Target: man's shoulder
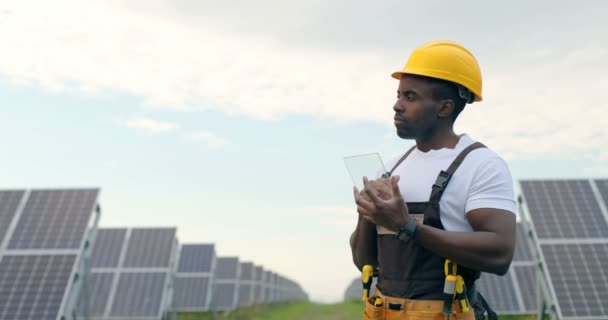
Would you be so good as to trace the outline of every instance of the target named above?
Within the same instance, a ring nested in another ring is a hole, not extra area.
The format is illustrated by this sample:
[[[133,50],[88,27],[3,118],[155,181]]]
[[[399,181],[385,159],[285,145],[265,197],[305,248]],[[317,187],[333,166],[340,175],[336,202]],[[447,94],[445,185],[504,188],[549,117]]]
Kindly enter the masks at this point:
[[[484,147],[474,150],[466,157],[466,161],[473,165],[477,166],[497,164],[506,164],[506,161],[496,152],[488,146],[484,144]],[[470,144],[477,142],[473,140]]]

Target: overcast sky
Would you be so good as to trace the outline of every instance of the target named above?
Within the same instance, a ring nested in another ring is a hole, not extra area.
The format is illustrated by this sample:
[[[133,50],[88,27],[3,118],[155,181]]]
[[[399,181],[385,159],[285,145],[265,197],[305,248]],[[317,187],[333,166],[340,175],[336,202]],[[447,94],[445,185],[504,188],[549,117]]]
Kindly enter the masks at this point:
[[[516,181],[523,178],[604,177],[608,176],[608,134],[605,110],[608,97],[608,27],[605,21],[608,5],[605,1],[513,1],[501,3],[482,1],[385,1],[372,4],[368,1],[159,1],[30,1],[0,1],[0,133],[2,137],[1,188],[101,186],[102,226],[177,226],[180,242],[214,242],[220,255],[238,255],[298,281],[315,301],[336,302],[357,272],[351,264],[348,237],[357,220],[348,177],[342,156],[378,151],[386,162],[413,143],[397,139],[392,126],[392,111],[397,83],[389,74],[401,68],[412,49],[430,40],[447,39],[462,43],[475,54],[482,68],[484,101],[466,107],[455,128],[490,146],[508,161]]]

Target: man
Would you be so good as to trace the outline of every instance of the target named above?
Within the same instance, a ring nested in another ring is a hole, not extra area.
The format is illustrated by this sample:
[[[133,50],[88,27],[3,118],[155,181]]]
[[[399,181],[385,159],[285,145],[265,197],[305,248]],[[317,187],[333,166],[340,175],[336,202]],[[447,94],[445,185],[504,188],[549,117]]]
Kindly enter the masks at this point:
[[[399,80],[396,102],[394,106],[394,122],[399,138],[415,140],[416,145],[403,155],[389,162],[390,172],[375,181],[364,178],[364,191],[354,190],[359,217],[357,226],[350,239],[354,264],[360,269],[365,265],[371,265],[378,270],[377,290],[370,301],[380,298],[381,307],[366,303],[365,319],[445,319],[453,316],[457,319],[482,319],[484,310],[481,304],[484,300],[476,294],[474,283],[482,271],[504,276],[510,265],[515,247],[515,205],[512,180],[507,164],[495,153],[465,134],[457,135],[453,129],[453,124],[466,104],[482,100],[481,72],[474,56],[464,47],[450,41],[435,41],[415,49],[402,71],[393,73],[392,77]],[[459,277],[458,285],[464,284],[464,293],[459,294],[452,281]]]

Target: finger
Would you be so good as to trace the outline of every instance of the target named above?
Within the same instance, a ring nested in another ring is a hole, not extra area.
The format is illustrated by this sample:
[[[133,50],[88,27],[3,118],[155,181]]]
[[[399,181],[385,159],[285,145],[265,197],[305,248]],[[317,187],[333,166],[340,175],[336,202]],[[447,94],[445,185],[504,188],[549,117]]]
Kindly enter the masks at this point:
[[[369,208],[366,208],[361,206],[357,206],[357,211],[361,217],[366,217],[374,221],[375,221],[374,216],[374,212],[373,210],[369,210]]]
[[[393,194],[393,195],[397,197],[401,197],[400,189],[399,188],[398,183],[400,179],[400,177],[398,176],[393,176],[390,181],[391,183]]]
[[[359,191],[357,187],[355,185],[353,188],[353,192],[355,200],[356,201],[359,195]]]
[[[368,216],[364,215],[360,215],[362,219],[363,219],[373,224],[376,224],[375,220]]]
[[[367,189],[370,183],[367,177],[368,176],[363,176],[363,179],[362,177],[364,189],[365,191],[366,187]]]
[[[379,196],[375,186],[370,183],[367,183],[366,187],[364,190],[366,193],[370,198],[374,204],[377,204],[381,202],[382,201]]]
[[[375,207],[374,203],[368,201],[362,197],[361,196],[357,196],[356,203],[359,209],[359,207],[360,207],[367,211],[372,212],[374,212],[376,208]]]

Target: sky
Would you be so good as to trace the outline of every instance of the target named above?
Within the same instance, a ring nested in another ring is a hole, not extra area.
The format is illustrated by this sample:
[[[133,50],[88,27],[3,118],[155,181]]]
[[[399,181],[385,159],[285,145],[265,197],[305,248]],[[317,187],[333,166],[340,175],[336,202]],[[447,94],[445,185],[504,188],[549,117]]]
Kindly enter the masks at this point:
[[[482,69],[484,101],[466,107],[454,129],[484,143],[507,160],[514,179],[608,177],[608,122],[604,113],[608,99],[608,28],[605,21],[606,1],[512,1],[501,3],[482,1],[290,1],[118,0],[100,1],[0,1],[0,169],[0,189],[86,187],[101,187],[101,226],[176,226],[180,243],[215,243],[218,256],[239,256],[298,282],[314,301],[331,303],[341,300],[346,287],[358,273],[352,263],[348,241],[357,219],[350,178],[343,157],[377,151],[385,162],[401,154],[414,143],[397,138],[392,122],[397,83],[389,74],[402,68],[412,49],[434,39],[448,39],[465,45],[476,57]]]

